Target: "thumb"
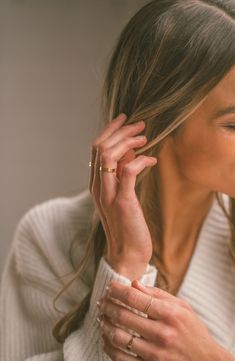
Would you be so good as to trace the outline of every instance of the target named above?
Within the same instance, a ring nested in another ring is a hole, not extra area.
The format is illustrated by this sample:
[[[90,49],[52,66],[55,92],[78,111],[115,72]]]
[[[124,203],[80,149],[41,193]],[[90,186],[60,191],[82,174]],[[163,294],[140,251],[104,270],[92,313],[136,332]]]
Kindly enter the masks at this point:
[[[121,179],[122,171],[123,168],[126,163],[128,163],[134,159],[135,159],[135,151],[133,149],[129,149],[126,154],[122,157],[118,163],[117,172],[117,178],[120,179]]]

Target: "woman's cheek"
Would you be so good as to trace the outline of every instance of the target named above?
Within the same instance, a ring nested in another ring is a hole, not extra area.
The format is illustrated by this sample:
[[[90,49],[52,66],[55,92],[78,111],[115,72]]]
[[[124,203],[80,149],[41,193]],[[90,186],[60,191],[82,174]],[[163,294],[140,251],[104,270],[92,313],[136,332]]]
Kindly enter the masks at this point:
[[[178,149],[176,153],[177,162],[180,172],[182,176],[194,183],[207,187],[211,185],[211,181],[216,174],[218,174],[217,161],[217,154],[213,149],[213,145],[203,142],[201,138],[197,140],[195,138],[193,142],[182,143]]]

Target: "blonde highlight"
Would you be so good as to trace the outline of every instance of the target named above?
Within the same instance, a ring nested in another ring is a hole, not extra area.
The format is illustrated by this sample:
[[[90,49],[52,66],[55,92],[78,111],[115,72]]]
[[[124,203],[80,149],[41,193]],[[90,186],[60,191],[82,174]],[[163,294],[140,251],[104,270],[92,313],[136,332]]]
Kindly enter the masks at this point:
[[[144,132],[148,140],[147,144],[135,152],[136,155],[142,154],[158,156],[162,142],[166,137],[178,131],[185,121],[206,99],[210,91],[222,79],[235,63],[235,9],[233,0],[188,0],[185,7],[185,1],[179,0],[156,0],[150,2],[139,10],[130,20],[121,33],[119,37],[110,60],[101,96],[101,116],[102,126],[111,121],[119,114],[123,112],[128,116],[125,124],[131,124],[143,120],[147,123]],[[136,185],[136,191],[148,224],[154,245],[152,260],[157,266],[164,280],[164,265],[161,259],[162,246],[161,241],[162,232],[161,221],[161,205],[158,192],[158,177],[149,167],[143,171],[137,178]],[[95,275],[106,245],[106,237],[98,213],[94,210],[91,229],[87,242],[85,254],[76,272],[67,284],[59,291],[54,300],[53,305],[75,279],[83,274],[94,256],[95,262]],[[81,302],[59,320],[53,328],[53,334],[57,341],[62,343],[70,333],[79,328],[88,310],[93,286]],[[228,246],[232,257],[235,262],[235,202],[231,197],[229,205],[230,211],[228,215],[221,195],[216,192],[216,198],[229,223],[231,231],[231,237]],[[167,279],[163,287],[167,289]],[[177,20],[181,15],[181,23]],[[221,16],[222,12],[228,16]]]

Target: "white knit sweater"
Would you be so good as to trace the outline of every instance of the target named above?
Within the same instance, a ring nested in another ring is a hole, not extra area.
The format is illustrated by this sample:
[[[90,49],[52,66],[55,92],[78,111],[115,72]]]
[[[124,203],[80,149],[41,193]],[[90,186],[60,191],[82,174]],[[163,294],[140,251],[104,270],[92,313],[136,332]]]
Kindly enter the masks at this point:
[[[90,193],[86,190],[71,198],[59,197],[34,206],[22,217],[17,226],[2,277],[0,299],[1,329],[1,361],[110,361],[109,357],[103,352],[99,327],[96,319],[98,312],[96,301],[101,298],[105,291],[105,286],[112,278],[129,285],[131,280],[116,273],[103,258],[101,259],[92,292],[90,307],[86,315],[82,326],[71,334],[65,341],[63,345],[57,342],[52,335],[52,327],[62,314],[54,309],[52,302],[55,295],[75,272],[73,265],[77,266],[84,255],[85,247],[90,228],[91,217],[94,206]],[[191,261],[177,296],[184,298],[189,302],[201,320],[205,323],[215,340],[235,356],[235,263],[229,254],[227,243],[230,235],[228,222],[215,200],[203,223]],[[66,312],[83,299],[90,289],[94,275],[94,263],[91,262],[83,278],[77,279],[58,300],[56,305],[61,311]],[[141,279],[143,284],[155,285],[157,271],[154,265],[150,265]],[[71,261],[69,254],[70,242],[77,237],[76,245],[73,249]],[[227,207],[229,198],[223,194]]]

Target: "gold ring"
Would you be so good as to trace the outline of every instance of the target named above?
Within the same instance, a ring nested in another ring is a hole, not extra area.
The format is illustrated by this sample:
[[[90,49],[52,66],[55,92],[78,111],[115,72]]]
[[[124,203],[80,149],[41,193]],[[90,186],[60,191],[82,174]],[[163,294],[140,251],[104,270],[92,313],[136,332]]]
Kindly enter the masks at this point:
[[[132,334],[130,339],[127,344],[126,347],[127,350],[131,351],[133,343],[134,336],[135,337],[137,337],[133,334]]]
[[[113,168],[105,167],[100,166],[99,168],[100,172],[103,171],[101,172],[106,172],[111,173],[115,172],[117,168]]]
[[[147,312],[151,305],[153,301],[153,297],[151,295],[150,298],[150,302],[149,303],[145,308],[143,312],[147,314]]]
[[[100,171],[112,173],[115,172],[117,168],[104,167],[100,166],[99,169]],[[91,167],[95,165],[95,163],[92,163],[90,160],[89,163],[89,167]]]

